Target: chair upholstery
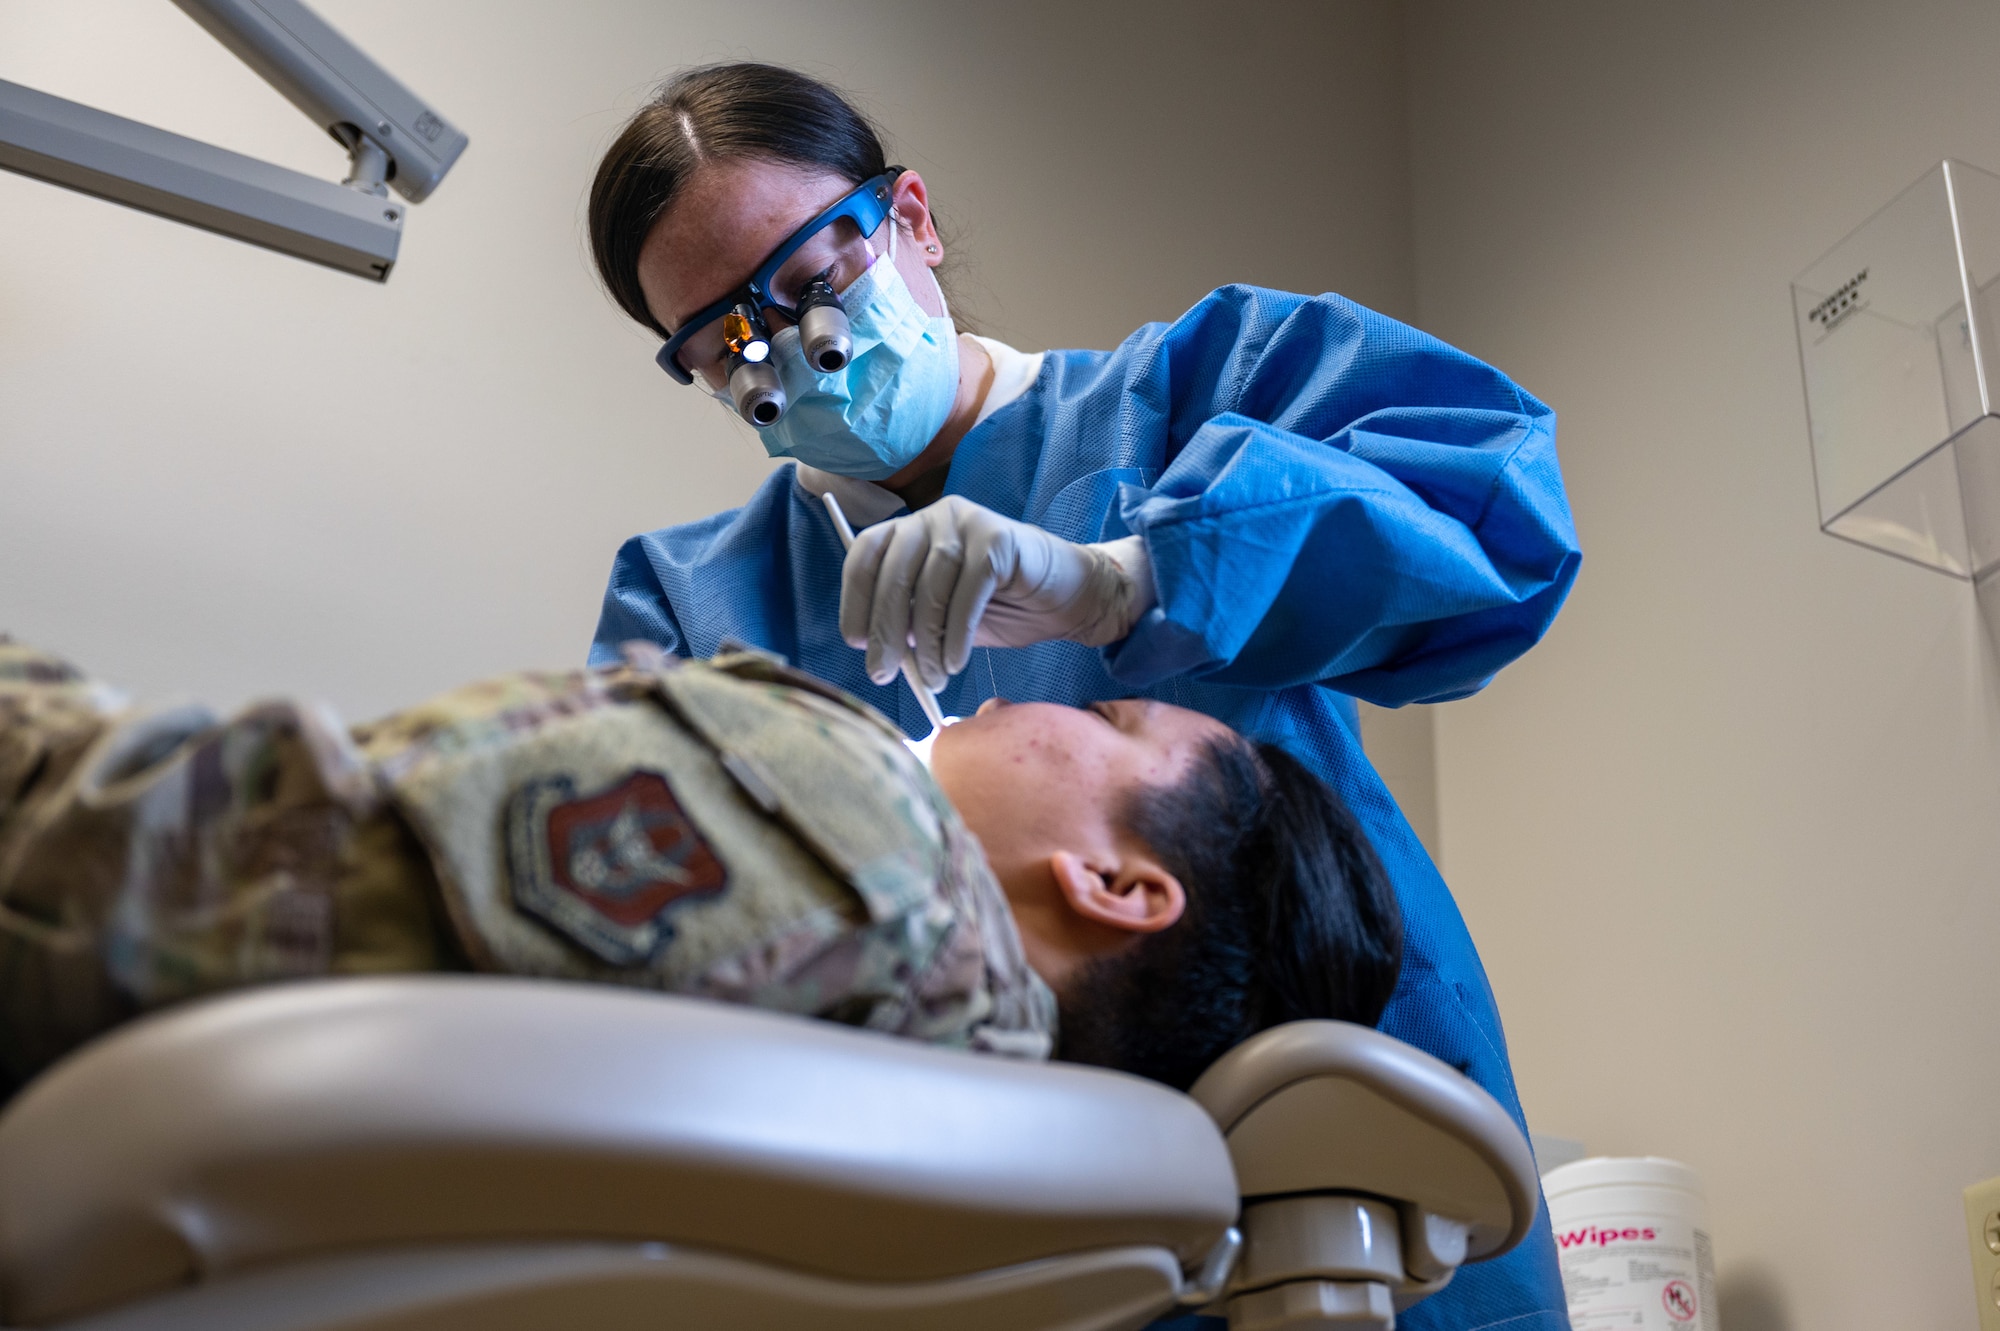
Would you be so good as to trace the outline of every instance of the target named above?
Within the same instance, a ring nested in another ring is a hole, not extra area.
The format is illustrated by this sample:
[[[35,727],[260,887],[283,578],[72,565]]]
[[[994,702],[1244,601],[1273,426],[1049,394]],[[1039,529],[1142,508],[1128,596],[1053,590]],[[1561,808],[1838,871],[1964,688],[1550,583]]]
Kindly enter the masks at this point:
[[[37,1079],[0,1117],[0,1319],[36,1326],[236,1273],[353,1249],[514,1241],[676,1243],[839,1281],[936,1282],[1099,1249],[1149,1248],[1184,1267],[1200,1262],[1236,1216],[1238,1193],[1227,1149],[1199,1105],[1169,1090],[1119,1073],[958,1053],[798,1018],[649,993],[500,977],[429,976],[308,982],[234,994],[146,1018],[92,1044]]]
[[[662,1244],[569,1243],[410,1246],[355,1254],[337,1253],[257,1269],[62,1323],[61,1331],[551,1331],[661,1331],[662,1327],[759,1331],[1136,1331],[1173,1303],[1183,1275],[1171,1253],[1152,1247],[1100,1249],[942,1281],[879,1283],[811,1276],[749,1260]]]

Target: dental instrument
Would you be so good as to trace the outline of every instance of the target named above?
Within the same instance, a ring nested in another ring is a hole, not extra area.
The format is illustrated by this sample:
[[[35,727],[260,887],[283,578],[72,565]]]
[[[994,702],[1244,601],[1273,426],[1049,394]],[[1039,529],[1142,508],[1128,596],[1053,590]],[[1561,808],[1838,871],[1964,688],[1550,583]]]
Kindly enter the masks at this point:
[[[912,659],[906,658],[902,666],[903,677],[932,726],[931,734],[911,744],[928,763],[928,746],[949,722],[944,716],[933,692],[922,683]],[[827,491],[821,498],[842,541],[843,549],[851,550],[856,538],[855,533],[834,493]]]

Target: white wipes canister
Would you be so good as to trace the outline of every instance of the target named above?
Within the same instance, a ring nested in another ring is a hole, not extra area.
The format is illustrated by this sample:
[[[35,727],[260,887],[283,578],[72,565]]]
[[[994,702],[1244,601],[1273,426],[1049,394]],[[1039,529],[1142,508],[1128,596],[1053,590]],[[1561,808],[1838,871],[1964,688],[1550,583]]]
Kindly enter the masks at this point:
[[[1646,1331],[1720,1331],[1714,1296],[1714,1267],[1704,1197],[1698,1175],[1688,1166],[1666,1158],[1587,1158],[1551,1171],[1542,1180],[1557,1248],[1572,1331],[1642,1328]]]

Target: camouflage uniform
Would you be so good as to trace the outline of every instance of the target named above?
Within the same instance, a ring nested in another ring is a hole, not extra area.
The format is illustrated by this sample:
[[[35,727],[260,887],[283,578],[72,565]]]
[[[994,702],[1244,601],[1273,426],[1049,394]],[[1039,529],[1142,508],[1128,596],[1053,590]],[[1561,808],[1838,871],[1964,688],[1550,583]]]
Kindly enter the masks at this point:
[[[838,1020],[927,1041],[1043,1058],[1053,1042],[1054,999],[1026,964],[1014,921],[974,839],[894,729],[864,705],[757,652],[686,663],[635,643],[623,665],[603,670],[519,674],[467,687],[350,732],[325,708],[288,701],[256,704],[225,722],[198,708],[136,714],[67,665],[0,639],[0,1073],[15,1083],[118,1019],[203,992],[286,977],[466,968],[650,987]]]

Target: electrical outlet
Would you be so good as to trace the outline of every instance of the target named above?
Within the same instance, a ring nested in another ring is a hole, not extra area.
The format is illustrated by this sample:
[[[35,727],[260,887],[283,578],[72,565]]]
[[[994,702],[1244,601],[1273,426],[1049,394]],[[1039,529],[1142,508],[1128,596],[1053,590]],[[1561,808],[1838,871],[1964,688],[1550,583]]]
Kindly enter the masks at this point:
[[[1967,1188],[1964,1193],[1965,1211],[1981,1331],[2000,1331],[2000,1176]]]

